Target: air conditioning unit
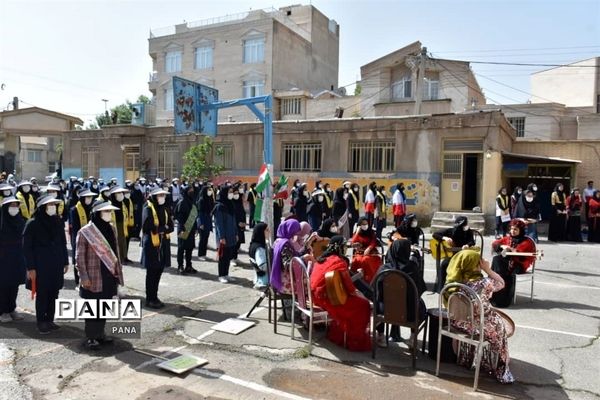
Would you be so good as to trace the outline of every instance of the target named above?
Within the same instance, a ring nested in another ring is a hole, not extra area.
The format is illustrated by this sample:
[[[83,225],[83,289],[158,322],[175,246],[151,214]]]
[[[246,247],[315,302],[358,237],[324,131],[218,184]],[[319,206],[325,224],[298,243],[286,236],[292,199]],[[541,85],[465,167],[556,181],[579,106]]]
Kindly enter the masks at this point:
[[[136,103],[131,105],[132,113],[132,125],[147,126],[152,126],[156,125],[156,113],[154,104]]]

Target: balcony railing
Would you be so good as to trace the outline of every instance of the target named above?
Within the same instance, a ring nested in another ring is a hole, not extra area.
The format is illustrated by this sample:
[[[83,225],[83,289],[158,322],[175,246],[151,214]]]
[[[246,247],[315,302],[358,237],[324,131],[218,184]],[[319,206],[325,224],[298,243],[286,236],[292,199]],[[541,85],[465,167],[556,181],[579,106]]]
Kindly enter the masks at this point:
[[[166,27],[153,29],[150,30],[150,39],[165,36],[173,35],[177,33],[182,29],[190,30],[214,25],[231,23],[243,20],[252,21],[268,17],[275,19],[308,41],[312,40],[309,32],[299,26],[282,12],[274,8],[266,8],[268,9],[250,11],[217,17],[189,22],[179,25],[174,25]]]
[[[157,82],[158,80],[158,72],[156,71],[154,71],[149,73],[149,79],[148,81],[149,83],[153,82]]]

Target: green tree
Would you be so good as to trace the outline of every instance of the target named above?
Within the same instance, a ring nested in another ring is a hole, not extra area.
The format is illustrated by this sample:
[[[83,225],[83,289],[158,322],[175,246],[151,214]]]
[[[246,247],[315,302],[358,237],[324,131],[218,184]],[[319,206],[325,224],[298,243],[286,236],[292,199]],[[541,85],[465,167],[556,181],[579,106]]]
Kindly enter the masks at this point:
[[[100,114],[96,116],[96,123],[97,127],[90,126],[88,129],[96,129],[105,125],[118,124],[130,124],[132,120],[132,104],[128,99],[124,103],[116,106],[110,109],[107,116],[106,113]],[[149,104],[151,101],[148,97],[144,95],[140,95],[137,100],[137,103]]]
[[[361,94],[362,90],[362,86],[358,83],[357,82],[354,90],[354,94],[355,96],[359,96]]]
[[[189,148],[189,149],[183,156],[184,161],[183,172],[184,175],[191,179],[197,178],[204,179],[211,179],[216,176],[220,175],[224,168],[223,166],[215,162],[215,158],[218,158],[223,155],[223,150],[219,145],[215,145],[209,137],[205,136],[202,141],[202,142]]]

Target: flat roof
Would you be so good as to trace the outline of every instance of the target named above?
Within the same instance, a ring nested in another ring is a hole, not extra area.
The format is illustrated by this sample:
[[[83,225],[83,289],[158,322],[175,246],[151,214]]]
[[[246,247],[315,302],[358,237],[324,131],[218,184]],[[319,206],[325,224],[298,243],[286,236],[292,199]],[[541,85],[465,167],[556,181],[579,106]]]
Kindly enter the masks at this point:
[[[569,159],[558,157],[544,156],[525,154],[514,153],[510,152],[502,151],[502,155],[510,156],[514,157],[525,158],[536,160],[548,160],[557,162],[570,163],[575,163],[579,164],[583,162],[580,160]]]

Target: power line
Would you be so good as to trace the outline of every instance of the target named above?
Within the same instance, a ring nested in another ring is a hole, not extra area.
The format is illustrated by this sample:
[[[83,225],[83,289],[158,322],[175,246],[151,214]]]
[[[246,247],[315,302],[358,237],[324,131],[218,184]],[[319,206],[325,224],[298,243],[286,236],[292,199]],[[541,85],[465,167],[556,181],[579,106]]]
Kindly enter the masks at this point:
[[[511,49],[497,49],[475,50],[456,50],[441,52],[436,52],[441,54],[458,53],[471,53],[494,52],[502,52],[507,51],[505,52],[516,51],[534,51],[557,50],[564,50],[577,49],[596,48],[600,48],[600,45],[592,45],[588,46],[580,46],[564,47],[542,48],[533,48]]]
[[[459,62],[475,64],[501,65],[522,66],[547,67],[556,67],[579,68],[594,68],[598,69],[600,66],[598,65],[584,65],[562,64],[548,64],[526,63],[517,63],[501,62],[483,61],[461,60],[453,60],[451,61]]]

